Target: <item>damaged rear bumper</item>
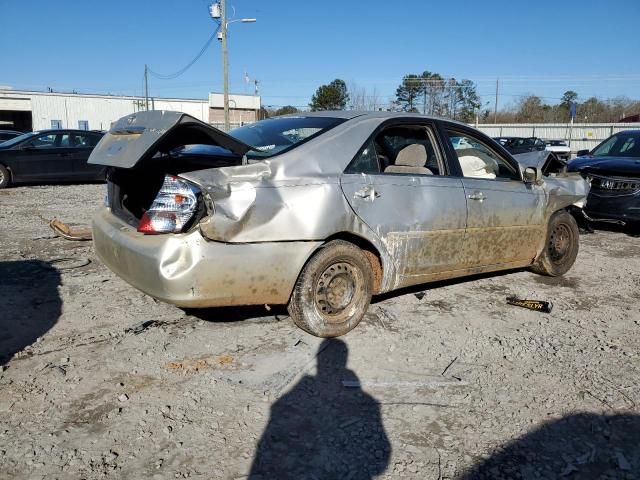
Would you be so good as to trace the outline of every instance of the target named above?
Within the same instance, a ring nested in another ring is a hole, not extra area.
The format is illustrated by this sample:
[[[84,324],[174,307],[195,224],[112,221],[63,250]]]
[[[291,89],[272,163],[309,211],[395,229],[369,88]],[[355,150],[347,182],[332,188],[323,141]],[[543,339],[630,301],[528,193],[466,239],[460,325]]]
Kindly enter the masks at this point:
[[[275,242],[232,244],[208,241],[196,230],[184,234],[170,235],[144,235],[113,215],[106,207],[93,218],[93,236],[96,253],[109,269],[138,289],[157,299],[183,307],[205,307],[238,305],[281,304],[287,303],[298,275],[310,255],[320,246],[322,242]]]

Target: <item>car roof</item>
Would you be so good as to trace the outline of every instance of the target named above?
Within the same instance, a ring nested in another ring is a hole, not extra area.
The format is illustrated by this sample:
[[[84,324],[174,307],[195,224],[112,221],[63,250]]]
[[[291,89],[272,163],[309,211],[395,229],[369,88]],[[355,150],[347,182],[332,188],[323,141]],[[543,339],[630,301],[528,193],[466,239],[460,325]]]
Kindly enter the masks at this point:
[[[443,117],[427,115],[417,113],[390,111],[370,111],[348,110],[328,110],[324,111],[308,111],[290,114],[273,118],[320,117],[338,118],[348,120],[357,120],[361,121],[369,119],[411,118],[432,120],[445,121],[449,123],[467,126],[467,124]]]

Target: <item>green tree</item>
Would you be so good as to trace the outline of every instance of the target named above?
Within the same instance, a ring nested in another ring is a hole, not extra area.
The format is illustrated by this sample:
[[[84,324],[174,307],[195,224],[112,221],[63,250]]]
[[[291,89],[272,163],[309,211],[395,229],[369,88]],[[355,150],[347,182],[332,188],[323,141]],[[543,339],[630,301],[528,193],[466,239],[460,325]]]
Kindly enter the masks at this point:
[[[275,111],[275,115],[278,116],[292,114],[298,113],[299,111],[296,107],[289,105],[280,108]]]
[[[340,79],[336,79],[327,85],[323,85],[318,88],[313,96],[310,104],[309,105],[311,111],[334,110],[344,110],[349,99],[346,83]]]
[[[560,105],[566,108],[567,112],[569,110],[572,103],[576,102],[578,95],[575,91],[569,90],[564,93],[561,99],[561,101]]]
[[[480,98],[477,93],[475,84],[470,80],[464,79],[457,83],[455,89],[455,97],[454,110],[450,114],[454,119],[469,123],[475,120],[475,111],[480,108],[481,104]]]
[[[416,107],[420,98],[424,95],[423,81],[417,74],[408,74],[403,77],[402,82],[396,90],[396,99],[395,104],[400,110],[410,112],[418,112]]]

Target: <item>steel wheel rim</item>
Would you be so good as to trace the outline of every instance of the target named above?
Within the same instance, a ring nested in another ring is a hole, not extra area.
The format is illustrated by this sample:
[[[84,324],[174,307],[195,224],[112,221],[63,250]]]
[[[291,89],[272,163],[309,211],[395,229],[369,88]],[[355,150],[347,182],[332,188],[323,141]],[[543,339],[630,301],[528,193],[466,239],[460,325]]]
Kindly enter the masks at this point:
[[[358,298],[359,289],[357,285],[362,284],[363,276],[359,269],[350,263],[344,262],[337,262],[328,266],[319,276],[314,289],[315,304],[318,311],[329,323],[342,323],[351,316]]]
[[[5,180],[5,176],[3,171],[0,168],[0,184],[3,184]]]
[[[554,263],[558,263],[562,262],[571,249],[572,243],[572,233],[568,226],[564,224],[560,224],[555,226],[549,238],[548,246],[550,258]]]

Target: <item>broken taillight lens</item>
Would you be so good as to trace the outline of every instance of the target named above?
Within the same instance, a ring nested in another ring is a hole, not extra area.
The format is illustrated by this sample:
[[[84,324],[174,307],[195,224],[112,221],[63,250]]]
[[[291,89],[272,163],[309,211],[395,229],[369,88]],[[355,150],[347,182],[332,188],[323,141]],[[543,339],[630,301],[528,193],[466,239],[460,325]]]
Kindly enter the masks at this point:
[[[180,233],[195,215],[198,205],[198,189],[190,183],[175,176],[166,175],[162,186],[149,209],[143,215],[139,222],[137,231],[148,234]]]

